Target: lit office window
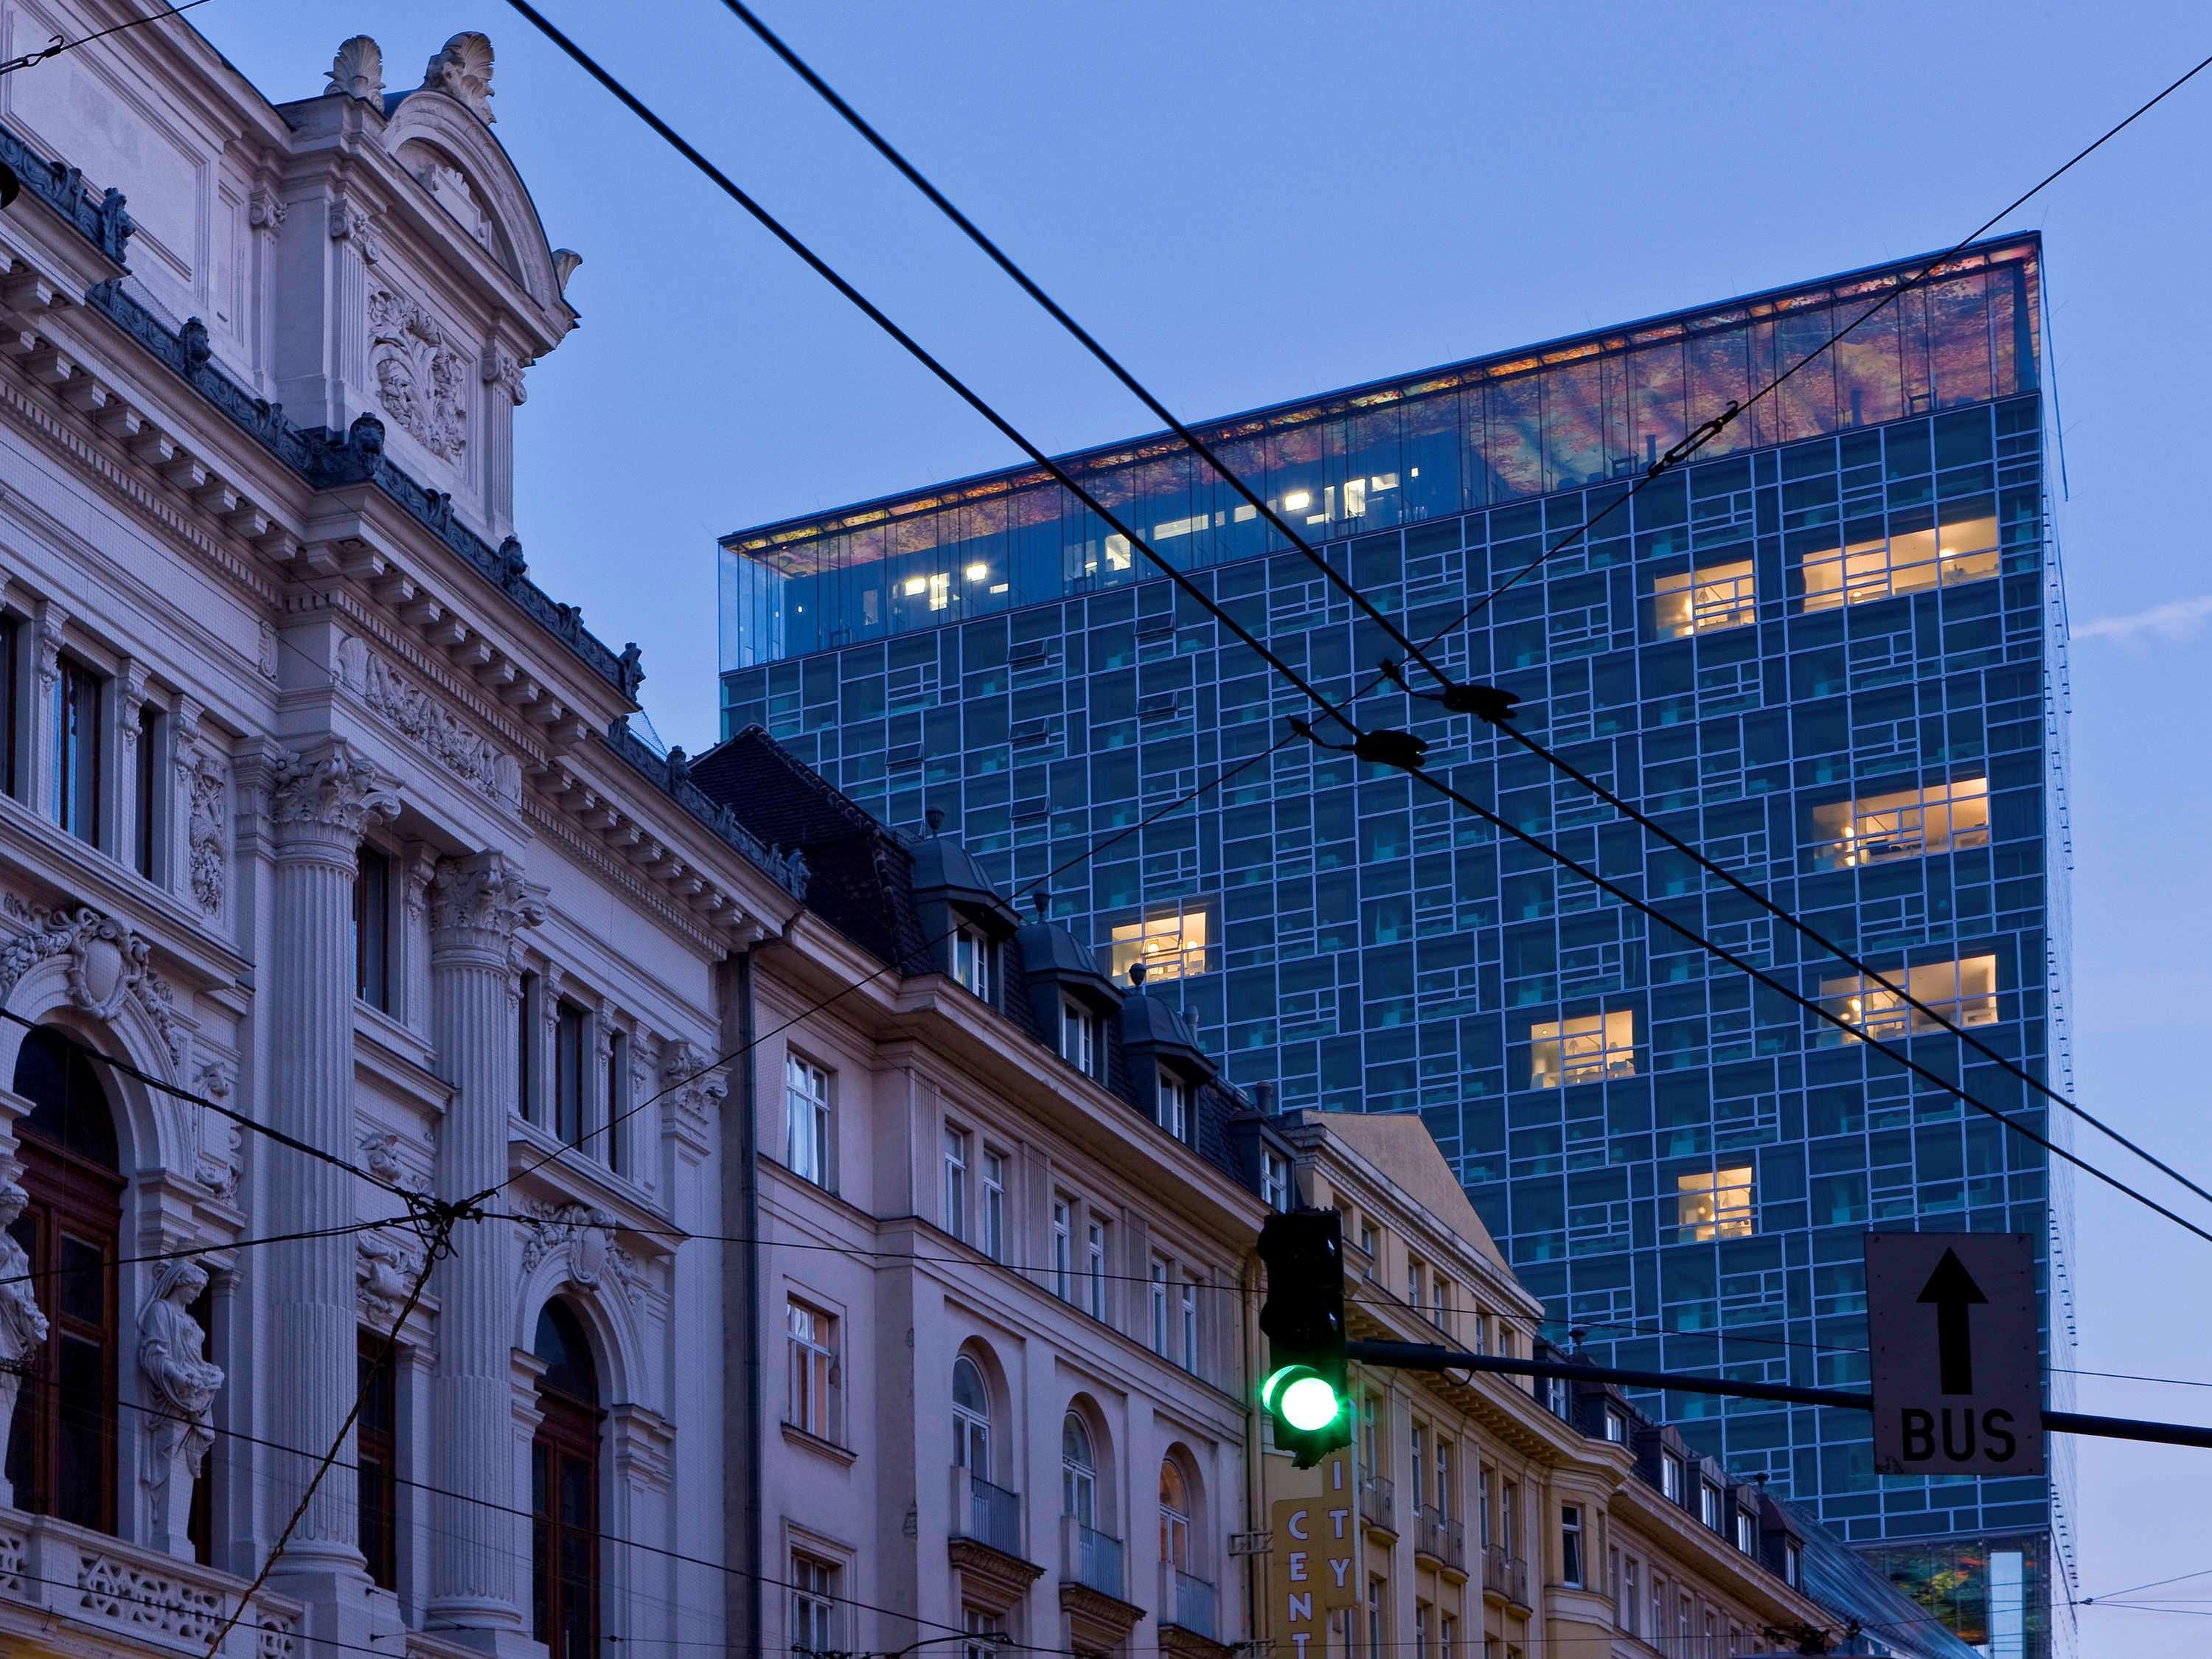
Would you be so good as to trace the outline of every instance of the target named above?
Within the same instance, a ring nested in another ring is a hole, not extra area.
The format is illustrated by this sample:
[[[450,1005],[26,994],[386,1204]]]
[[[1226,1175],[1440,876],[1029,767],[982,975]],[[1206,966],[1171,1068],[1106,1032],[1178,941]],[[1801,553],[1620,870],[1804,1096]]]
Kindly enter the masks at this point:
[[[1111,932],[1109,977],[1127,982],[1130,965],[1140,961],[1146,964],[1148,981],[1158,982],[1194,976],[1207,971],[1206,948],[1211,933],[1207,908],[1200,905],[1176,906],[1162,909],[1138,921],[1115,926]]]
[[[1678,1242],[1705,1242],[1719,1238],[1748,1237],[1753,1231],[1752,1213],[1753,1168],[1744,1166],[1692,1174],[1678,1177],[1677,1214]]]
[[[1857,1035],[1841,1034],[1838,1040],[1852,1042],[1862,1036],[1880,1040],[1942,1030],[1932,1014],[1940,1014],[1954,1025],[1970,1027],[1996,1023],[1998,1018],[1996,956],[1982,955],[1964,959],[1881,971],[1880,976],[1906,994],[1857,974],[1820,981],[1822,1006],[1858,1028]],[[1906,997],[1933,1012],[1907,1005]]]
[[[1985,777],[1974,777],[1815,806],[1811,810],[1816,860],[1825,869],[1839,869],[1988,846],[1990,825],[1989,786]]]
[[[1747,560],[1656,578],[1653,586],[1655,629],[1660,639],[1677,639],[1704,632],[1753,624],[1757,620],[1753,563]]]
[[[1540,1023],[1532,1027],[1532,1085],[1550,1088],[1634,1074],[1634,1016],[1632,1011],[1619,1010],[1553,1022]]]
[[[1803,558],[1804,608],[1808,612],[1996,575],[2000,568],[1998,520],[1993,515],[1944,523],[1937,528],[1902,532],[1812,552]]]

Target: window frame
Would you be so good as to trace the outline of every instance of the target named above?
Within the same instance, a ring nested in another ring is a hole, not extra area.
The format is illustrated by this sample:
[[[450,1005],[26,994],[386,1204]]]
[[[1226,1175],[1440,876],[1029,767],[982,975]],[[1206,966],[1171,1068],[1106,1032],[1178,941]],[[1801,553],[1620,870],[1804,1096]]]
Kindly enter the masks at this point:
[[[1611,1008],[1588,1014],[1560,1017],[1558,1020],[1533,1022],[1529,1028],[1530,1088],[1555,1089],[1637,1075],[1635,1009]]]
[[[1060,1051],[1062,1058],[1083,1074],[1096,1080],[1099,1076],[1099,1018],[1078,999],[1064,993],[1060,1000]]]
[[[787,1395],[785,1425],[830,1444],[842,1444],[841,1322],[837,1314],[793,1291],[786,1298]]]
[[[168,824],[169,799],[163,785],[169,774],[167,754],[169,726],[167,709],[149,697],[139,703],[134,753],[135,763],[132,866],[140,878],[160,885],[167,876],[165,832]]]
[[[790,1553],[789,1645],[794,1652],[804,1648],[823,1653],[836,1651],[840,1626],[839,1611],[842,1600],[839,1589],[843,1565],[810,1549],[794,1546]]]
[[[994,977],[991,959],[993,945],[988,932],[970,922],[956,926],[949,947],[952,978],[981,1001],[991,1004]]]
[[[534,1638],[546,1644],[550,1659],[594,1659],[603,1639],[604,1595],[600,1569],[605,1503],[599,1474],[605,1411],[597,1402],[571,1395],[540,1377],[538,1386],[540,1419],[532,1442],[532,1629]],[[562,1544],[572,1533],[581,1533],[582,1556],[587,1564],[586,1621],[589,1653],[569,1654],[550,1638],[568,1623],[569,1587],[560,1569]],[[581,1524],[562,1518],[552,1497],[571,1470],[581,1470],[589,1513]]]
[[[1049,1271],[1054,1293],[1064,1302],[1074,1302],[1073,1239],[1075,1201],[1063,1194],[1055,1194],[1052,1200]]]
[[[1188,1082],[1164,1064],[1158,1069],[1158,1125],[1181,1144],[1190,1145],[1194,1092]]]
[[[581,1151],[588,1137],[591,1012],[580,1004],[565,996],[557,1000],[554,1018],[553,1134],[562,1145]]]
[[[787,1050],[785,1073],[786,1125],[786,1168],[799,1178],[827,1191],[835,1192],[833,1073],[794,1050]]]
[[[1574,1504],[1561,1504],[1559,1510],[1560,1568],[1562,1583],[1571,1588],[1586,1589],[1585,1535],[1581,1505]]]
[[[395,860],[387,850],[365,840],[357,849],[353,905],[356,999],[386,1015],[394,1013],[394,963],[392,915]]]
[[[1011,1158],[1006,1152],[983,1143],[978,1189],[979,1206],[977,1248],[993,1261],[1006,1260],[1008,1197]]]
[[[1089,1282],[1089,1310],[1094,1318],[1108,1323],[1110,1307],[1108,1289],[1110,1254],[1109,1222],[1093,1212],[1085,1216],[1085,1267]]]
[[[1290,1159],[1273,1149],[1262,1146],[1260,1155],[1261,1198],[1267,1208],[1278,1212],[1287,1212],[1292,1206],[1292,1166]]]
[[[942,1195],[945,1231],[956,1239],[968,1242],[969,1217],[969,1183],[972,1137],[968,1130],[948,1122],[944,1127]]]
[[[381,1589],[398,1590],[398,1352],[387,1334],[363,1328],[357,1332],[356,1367],[360,1409],[356,1420],[357,1540],[373,1583]]]
[[[64,832],[97,848],[103,848],[106,751],[105,719],[113,678],[66,649],[58,658],[58,675],[52,691],[53,789],[52,819]],[[80,697],[89,700],[88,719]]]

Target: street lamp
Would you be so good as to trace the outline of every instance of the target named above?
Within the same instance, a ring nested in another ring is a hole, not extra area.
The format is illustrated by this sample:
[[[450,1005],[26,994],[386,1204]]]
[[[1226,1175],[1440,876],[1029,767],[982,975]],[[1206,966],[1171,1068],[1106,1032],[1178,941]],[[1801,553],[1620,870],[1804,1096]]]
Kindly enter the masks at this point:
[[[921,1647],[944,1642],[963,1642],[990,1650],[1013,1645],[1012,1632],[999,1631],[955,1633],[921,1638],[895,1652],[830,1650],[794,1647],[791,1651],[800,1659],[905,1659]]]

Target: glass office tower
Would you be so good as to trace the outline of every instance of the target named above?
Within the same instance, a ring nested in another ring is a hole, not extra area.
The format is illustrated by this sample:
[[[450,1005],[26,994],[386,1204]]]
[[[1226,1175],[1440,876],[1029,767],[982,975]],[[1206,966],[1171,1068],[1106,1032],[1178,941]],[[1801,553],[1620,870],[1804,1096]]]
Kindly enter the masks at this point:
[[[1283,1105],[1421,1113],[1526,1284],[1615,1363],[1845,1387],[1866,1377],[1861,1234],[1870,1226],[2027,1231],[2045,1241],[2045,1338],[2065,1364],[2067,1191],[2037,1147],[1811,1018],[1402,776],[1281,738],[1302,699],[1046,475],[1021,468],[728,536],[720,548],[725,732],[758,722],[890,823],[911,826],[933,807],[1006,887],[1052,878],[1056,908],[1119,976],[1144,959],[1243,1083],[1273,1082]],[[2067,1082],[2063,612],[2046,465],[2039,242],[2031,236],[1978,244],[1898,297],[1699,451],[1465,622],[1469,605],[1620,496],[1687,432],[1811,353],[1923,264],[1883,266],[1207,423],[1217,452],[1456,677],[1519,691],[1522,725],[2011,1059]],[[1676,1395],[1655,1404],[1855,1541],[1996,1659],[2030,1659],[2072,1644],[2052,1594],[2065,1559],[2067,1480],[1877,1478],[1863,1416]],[[1982,1101],[2061,1140],[2065,1127],[2015,1082],[1515,747],[1386,685],[1356,705],[1367,725],[1409,725],[1431,739],[1431,769],[1967,1085]],[[1088,488],[1332,697],[1369,683],[1389,641],[1174,439],[1148,436],[1073,458]]]

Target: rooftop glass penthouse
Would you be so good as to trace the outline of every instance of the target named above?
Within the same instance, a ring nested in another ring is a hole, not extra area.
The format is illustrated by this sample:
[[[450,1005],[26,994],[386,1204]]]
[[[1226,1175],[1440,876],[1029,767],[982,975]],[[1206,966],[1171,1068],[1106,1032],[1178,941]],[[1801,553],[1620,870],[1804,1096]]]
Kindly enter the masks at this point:
[[[724,729],[758,722],[893,824],[937,808],[996,882],[1018,888],[1066,864],[1054,908],[1118,975],[1145,958],[1240,1083],[1273,1082],[1284,1104],[1422,1112],[1525,1282],[1622,1364],[1844,1385],[1864,1376],[1860,1236],[1869,1224],[2027,1230],[2065,1249],[2065,1199],[2036,1149],[1812,1021],[1399,776],[1296,744],[1260,763],[1300,700],[1048,479],[1019,469],[729,537],[721,544]],[[2032,237],[1981,244],[1816,360],[1702,453],[1461,628],[1453,619],[1567,530],[1589,522],[1686,431],[1808,354],[1920,265],[1887,266],[1207,424],[1207,439],[1359,586],[1457,675],[1522,692],[1526,727],[2014,1060],[2063,1079],[2066,967],[2058,573],[2044,499],[2038,245]],[[2065,1482],[1877,1479],[1863,1419],[1686,1395],[1653,1403],[1861,1544],[2004,1659],[2044,1654]],[[1386,690],[1362,707],[1421,732],[1460,787],[1936,1064],[1963,1063],[1955,1038],[1732,897],[1550,770],[1458,720]],[[1144,439],[1076,457],[1086,483],[1332,696],[1365,681],[1389,642],[1172,441]],[[2063,1132],[1991,1066],[1963,1066],[1975,1094],[2045,1133]],[[1243,765],[1227,782],[1085,859],[1093,843]]]

